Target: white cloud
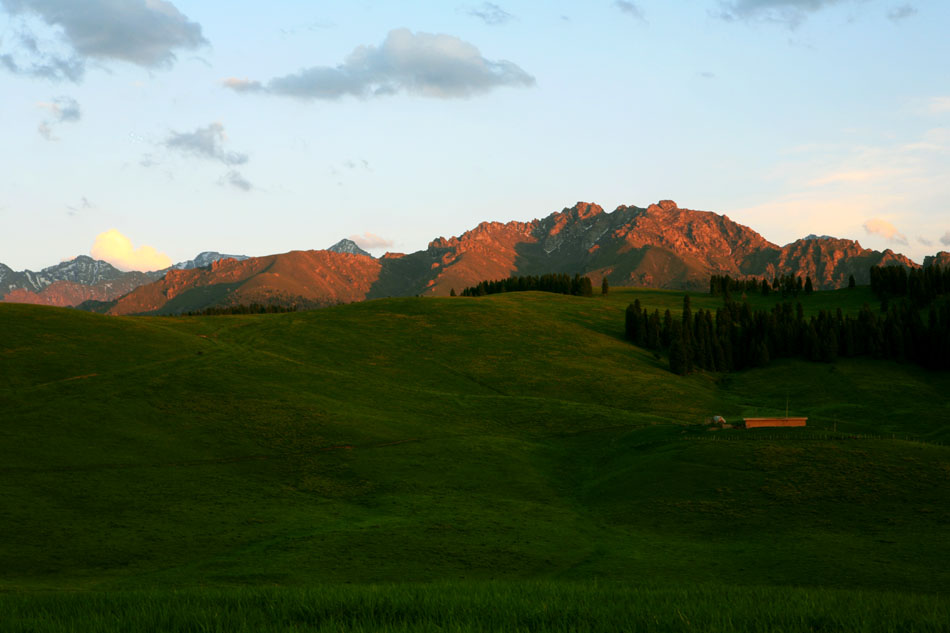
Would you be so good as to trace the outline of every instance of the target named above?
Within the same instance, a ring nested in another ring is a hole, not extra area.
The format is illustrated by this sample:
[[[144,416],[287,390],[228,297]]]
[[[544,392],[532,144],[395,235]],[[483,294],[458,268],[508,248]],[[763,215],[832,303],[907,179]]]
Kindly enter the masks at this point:
[[[96,237],[90,253],[93,258],[103,260],[122,270],[133,270],[148,271],[164,269],[171,265],[172,261],[166,254],[158,252],[155,248],[145,245],[135,248],[130,239],[115,229],[110,229]]]
[[[906,236],[898,231],[896,227],[888,221],[878,218],[874,218],[866,221],[863,225],[865,231],[869,234],[874,234],[879,235],[890,241],[901,244],[907,245],[908,241]]]
[[[946,246],[950,246],[950,231],[947,231],[944,235],[939,238],[941,243],[942,244]]]
[[[347,96],[362,98],[392,95],[402,92],[435,98],[464,98],[503,86],[534,86],[535,79],[515,64],[505,60],[494,61],[483,57],[476,46],[450,35],[411,32],[407,29],[391,30],[380,46],[369,45],[356,47],[338,66],[315,66],[302,69],[296,73],[274,78],[265,83],[253,80],[233,78],[224,80],[223,86],[242,93],[261,92],[307,100],[312,99],[334,100]]]
[[[390,248],[394,245],[393,241],[369,232],[365,232],[361,235],[352,235],[348,238],[363,248],[367,250],[371,249]]]

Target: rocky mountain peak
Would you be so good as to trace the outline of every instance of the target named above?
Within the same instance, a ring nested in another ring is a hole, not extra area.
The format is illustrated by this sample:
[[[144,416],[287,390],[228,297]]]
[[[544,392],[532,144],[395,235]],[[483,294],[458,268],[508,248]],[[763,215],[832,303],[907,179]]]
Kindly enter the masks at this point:
[[[207,267],[220,260],[227,259],[233,259],[239,261],[249,259],[244,255],[236,255],[226,254],[210,251],[205,251],[198,254],[194,259],[181,262],[161,271],[157,271],[154,276],[159,277],[167,272],[171,270],[187,270]]]
[[[589,218],[595,216],[604,212],[603,208],[599,205],[592,203],[583,202],[580,201],[569,211],[573,211],[577,218]]]
[[[339,253],[354,254],[373,257],[370,253],[366,251],[353,241],[349,239],[345,238],[324,250]]]
[[[650,204],[646,209],[646,214],[651,215],[660,215],[667,214],[670,212],[680,210],[676,202],[669,200],[661,200],[654,204]]]
[[[926,268],[934,265],[939,266],[942,268],[950,268],[950,252],[944,251],[940,251],[934,255],[925,257],[923,266]]]

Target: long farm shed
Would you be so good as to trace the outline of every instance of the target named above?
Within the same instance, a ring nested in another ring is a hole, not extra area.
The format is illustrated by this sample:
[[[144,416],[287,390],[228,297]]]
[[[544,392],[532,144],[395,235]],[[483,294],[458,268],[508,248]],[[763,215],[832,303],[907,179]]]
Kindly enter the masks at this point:
[[[745,428],[785,427],[806,427],[807,417],[784,417],[780,418],[743,418]]]

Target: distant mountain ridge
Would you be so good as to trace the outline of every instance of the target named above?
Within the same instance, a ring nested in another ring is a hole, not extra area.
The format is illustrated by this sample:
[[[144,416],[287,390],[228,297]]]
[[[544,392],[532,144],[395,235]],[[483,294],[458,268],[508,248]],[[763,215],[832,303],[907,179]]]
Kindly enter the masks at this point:
[[[17,272],[0,263],[0,301],[63,306],[74,306],[87,301],[111,301],[141,286],[161,278],[170,270],[192,269],[207,266],[223,258],[246,259],[244,255],[227,255],[211,251],[201,253],[192,260],[181,262],[163,270],[147,272],[119,270],[107,262],[82,255],[36,272],[27,270]]]
[[[207,267],[211,265],[215,262],[224,259],[234,259],[240,261],[248,258],[248,256],[242,255],[224,254],[211,251],[206,251],[198,254],[194,259],[180,262],[160,271],[156,271],[159,277],[163,275],[169,270],[182,270]]]
[[[252,258],[207,252],[163,270],[150,273],[124,273],[107,264],[85,256],[39,271],[14,272],[0,263],[0,296],[2,300],[74,306],[86,301],[113,314],[176,313],[237,304],[270,303],[315,307],[389,296],[433,295],[444,296],[487,279],[551,273],[586,273],[597,285],[605,276],[611,284],[705,291],[711,274],[741,277],[810,276],[816,288],[843,287],[852,274],[859,283],[868,283],[870,266],[890,264],[916,268],[920,265],[888,248],[882,252],[864,248],[856,241],[812,234],[781,247],[751,229],[715,212],[684,209],[669,199],[644,207],[622,205],[607,213],[599,205],[583,202],[533,221],[484,222],[457,237],[433,239],[425,249],[410,254],[388,253],[377,259],[346,238],[325,250],[301,251]],[[950,264],[949,253],[938,253],[924,263]]]
[[[857,241],[812,235],[780,247],[749,228],[713,212],[684,209],[666,199],[645,208],[623,205],[609,213],[597,205],[583,202],[533,221],[485,222],[459,236],[432,240],[426,249],[409,254],[389,253],[378,259],[350,252],[346,240],[323,251],[299,251],[240,261],[219,261],[210,268],[171,274],[122,296],[110,310],[112,314],[173,313],[214,306],[273,302],[313,306],[392,296],[429,295],[445,296],[486,279],[550,273],[587,273],[597,285],[606,276],[611,284],[706,290],[710,274],[765,277],[790,274],[810,277],[817,288],[844,287],[852,274],[859,283],[868,283],[870,266],[891,264],[919,268],[913,260],[889,250],[881,252],[863,248]]]

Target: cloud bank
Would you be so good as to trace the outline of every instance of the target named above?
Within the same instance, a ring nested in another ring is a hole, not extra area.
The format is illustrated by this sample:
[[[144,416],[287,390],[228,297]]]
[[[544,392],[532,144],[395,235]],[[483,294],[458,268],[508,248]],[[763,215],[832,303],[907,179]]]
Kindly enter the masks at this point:
[[[909,244],[906,236],[899,232],[895,226],[886,220],[876,218],[865,221],[863,227],[868,234],[874,234],[879,235],[890,241],[905,245]]]
[[[950,246],[950,231],[947,231],[944,235],[939,238],[941,243],[942,244],[946,246]]]
[[[122,270],[127,271],[131,270],[148,271],[164,269],[168,267],[173,263],[166,254],[158,252],[154,247],[143,245],[136,249],[130,239],[115,229],[110,229],[96,237],[90,253],[93,258],[103,260]]]
[[[302,69],[296,73],[273,78],[265,83],[245,79],[231,78],[224,81],[224,86],[240,93],[260,92],[302,99],[336,100],[346,96],[365,98],[392,95],[402,92],[432,98],[465,98],[505,86],[534,86],[535,78],[513,63],[505,60],[493,61],[485,58],[475,46],[456,37],[444,34],[414,33],[406,29],[396,29],[389,32],[382,44],[356,47],[338,66],[315,66]]]
[[[86,59],[122,61],[149,68],[169,66],[176,60],[175,50],[197,48],[207,43],[200,25],[191,21],[168,0],[0,0],[0,5],[12,16],[37,19],[59,32],[63,41],[72,50],[71,55],[41,51],[33,32],[27,31],[19,35],[18,57],[28,61],[19,61],[10,53],[0,55],[0,65],[12,72],[55,79],[79,80],[83,77]]]

